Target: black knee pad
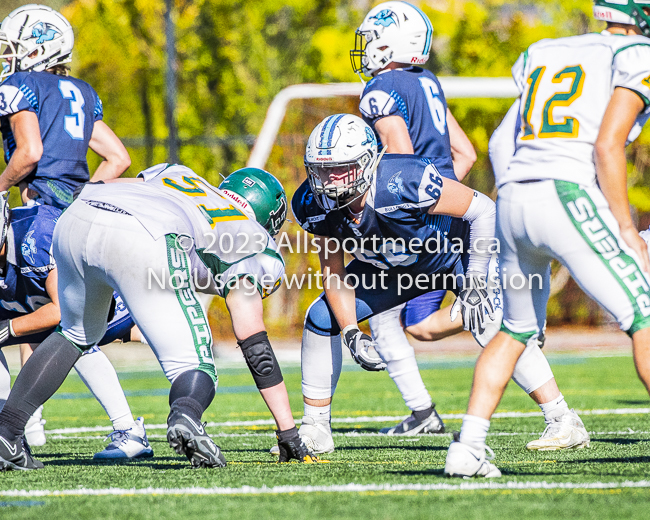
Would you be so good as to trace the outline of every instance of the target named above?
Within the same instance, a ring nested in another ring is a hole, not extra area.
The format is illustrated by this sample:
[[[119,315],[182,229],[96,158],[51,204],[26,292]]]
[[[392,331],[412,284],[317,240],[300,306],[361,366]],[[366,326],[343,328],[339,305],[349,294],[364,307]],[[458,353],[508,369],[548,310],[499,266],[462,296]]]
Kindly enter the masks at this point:
[[[261,390],[275,386],[283,381],[282,373],[269,341],[267,333],[264,331],[255,334],[244,340],[238,342],[257,387]]]
[[[190,398],[197,402],[202,408],[200,416],[203,412],[211,403],[215,395],[215,383],[209,374],[199,369],[189,370],[179,375],[174,381],[170,390],[169,397],[169,403],[171,407],[177,399]]]

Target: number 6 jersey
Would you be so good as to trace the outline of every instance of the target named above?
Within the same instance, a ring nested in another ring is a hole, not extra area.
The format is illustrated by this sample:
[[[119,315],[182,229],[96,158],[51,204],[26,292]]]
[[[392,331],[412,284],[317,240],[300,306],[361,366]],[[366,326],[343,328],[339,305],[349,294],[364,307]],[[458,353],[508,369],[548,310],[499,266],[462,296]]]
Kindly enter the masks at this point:
[[[508,182],[536,179],[557,179],[589,186],[595,182],[596,174],[593,156],[595,143],[607,107],[615,89],[619,87],[628,89],[638,94],[646,107],[639,116],[628,138],[628,142],[634,141],[650,114],[650,39],[642,36],[618,36],[604,32],[557,39],[545,39],[534,44],[522,54],[513,67],[513,76],[521,94],[520,113],[520,130],[516,140],[516,151],[506,173],[497,180],[499,186]]]
[[[64,207],[72,202],[72,193],[75,187],[89,179],[89,173],[86,156],[95,121],[103,119],[102,104],[97,94],[89,84],[76,78],[56,75],[48,72],[16,72],[0,85],[0,127],[3,137],[5,161],[9,161],[16,148],[16,144],[9,122],[9,116],[25,110],[35,113],[38,119],[41,139],[43,143],[43,154],[36,168],[26,179],[30,186],[43,197],[46,203]]]

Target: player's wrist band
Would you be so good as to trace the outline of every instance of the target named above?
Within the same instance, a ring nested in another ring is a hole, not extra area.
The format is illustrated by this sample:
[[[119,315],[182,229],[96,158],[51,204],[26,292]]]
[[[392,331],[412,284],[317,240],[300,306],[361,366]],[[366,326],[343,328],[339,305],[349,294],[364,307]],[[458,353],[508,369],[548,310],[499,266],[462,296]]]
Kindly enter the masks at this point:
[[[12,324],[12,320],[9,320],[8,326],[9,328],[9,332],[12,337],[17,337],[14,331]]]

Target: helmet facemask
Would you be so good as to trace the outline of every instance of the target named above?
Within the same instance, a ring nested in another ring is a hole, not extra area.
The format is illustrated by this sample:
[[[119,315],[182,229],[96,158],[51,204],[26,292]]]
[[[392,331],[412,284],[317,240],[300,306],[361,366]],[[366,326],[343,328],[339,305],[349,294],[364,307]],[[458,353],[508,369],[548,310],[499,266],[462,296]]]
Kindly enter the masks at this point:
[[[4,33],[0,32],[0,82],[4,81],[4,79],[12,74],[16,71],[16,66],[18,55],[16,47],[12,41],[8,39]]]
[[[377,31],[362,31],[358,28],[355,33],[355,49],[350,51],[350,58],[354,72],[358,74],[362,73],[367,76],[371,76],[372,73],[384,67],[390,63],[393,53],[390,48],[381,49],[369,48],[369,45],[376,48],[376,45],[371,45],[373,41],[379,38]],[[368,50],[372,50],[375,63],[371,64],[368,55]]]
[[[372,151],[368,150],[353,162],[341,163],[311,163],[305,162],[309,183],[312,190],[317,195],[316,200],[322,209],[341,209],[348,206],[361,197],[367,192],[370,186],[374,172],[373,155]],[[325,206],[322,196],[334,202],[334,208]]]

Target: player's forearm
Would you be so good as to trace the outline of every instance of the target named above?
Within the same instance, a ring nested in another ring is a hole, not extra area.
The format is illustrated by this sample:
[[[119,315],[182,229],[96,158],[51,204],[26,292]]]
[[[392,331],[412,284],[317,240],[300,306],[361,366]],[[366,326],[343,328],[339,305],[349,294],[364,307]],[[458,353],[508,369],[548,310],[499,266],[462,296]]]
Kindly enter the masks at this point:
[[[60,321],[60,308],[53,303],[48,303],[32,313],[15,318],[11,322],[13,332],[16,337],[25,336],[42,332],[49,330],[57,326]]]
[[[630,211],[627,190],[627,163],[625,153],[625,149],[621,146],[610,145],[606,143],[600,143],[595,150],[595,161],[599,185],[621,230],[635,228]]]
[[[476,152],[471,142],[456,120],[447,108],[447,125],[449,133],[454,172],[458,180],[462,181],[464,177],[468,174],[477,159]]]
[[[119,177],[127,170],[130,165],[130,159],[127,161],[123,159],[116,158],[114,159],[108,159],[101,162],[90,180],[92,182],[113,180]]]
[[[283,382],[270,388],[260,389],[260,393],[273,416],[279,430],[284,431],[294,427],[295,425],[291,410],[285,383]]]
[[[344,255],[341,249],[337,248],[335,253],[331,253],[334,249],[329,242],[336,239],[327,239],[319,255],[323,277],[323,285],[326,297],[339,326],[342,330],[348,326],[357,324],[356,313],[356,298],[354,289],[344,283],[345,278],[347,274],[344,261]]]
[[[42,147],[39,153],[39,149],[17,149],[12,156],[7,166],[0,177],[0,192],[6,191],[13,186],[17,185],[20,181],[27,177],[36,167],[42,155]]]

